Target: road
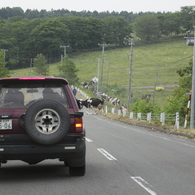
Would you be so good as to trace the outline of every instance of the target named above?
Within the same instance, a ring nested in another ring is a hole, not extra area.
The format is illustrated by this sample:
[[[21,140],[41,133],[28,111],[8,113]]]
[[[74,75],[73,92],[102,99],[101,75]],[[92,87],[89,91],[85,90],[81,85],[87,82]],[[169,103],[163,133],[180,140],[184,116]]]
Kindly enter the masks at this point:
[[[3,164],[0,173],[0,195],[6,195],[10,194],[19,195],[71,195],[134,195],[195,195],[195,142],[192,140],[187,140],[171,135],[164,134],[159,132],[154,132],[137,126],[133,126],[114,121],[108,120],[98,115],[92,115],[90,110],[84,117],[84,124],[87,131],[86,135],[87,149],[87,171],[85,177],[72,177],[68,175],[68,168],[63,166],[63,164],[57,160],[48,160],[32,166],[20,161],[10,161],[6,164]]]

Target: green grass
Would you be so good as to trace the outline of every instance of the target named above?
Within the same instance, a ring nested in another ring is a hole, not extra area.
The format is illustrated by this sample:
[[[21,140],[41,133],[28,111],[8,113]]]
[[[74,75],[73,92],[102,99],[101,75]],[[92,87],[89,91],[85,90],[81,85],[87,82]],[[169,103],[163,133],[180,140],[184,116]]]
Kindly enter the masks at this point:
[[[145,94],[151,94],[151,101],[153,101],[154,90],[155,82],[157,83],[157,86],[172,85],[177,85],[179,80],[179,76],[176,72],[177,70],[187,66],[189,64],[189,60],[192,59],[193,51],[193,47],[187,46],[186,47],[185,40],[181,38],[181,39],[171,41],[166,43],[142,45],[135,44],[133,51],[133,58],[132,85],[131,83],[133,96],[132,103]],[[103,83],[110,84],[117,84],[123,87],[128,88],[129,78],[129,67],[130,63],[129,59],[130,51],[130,47],[125,48],[113,49],[105,48],[104,59],[104,66]],[[89,82],[93,77],[97,76],[98,72],[98,58],[101,66],[102,51],[94,51],[96,52],[78,53],[71,56],[71,60],[75,63],[78,70],[78,75],[80,82]],[[156,91],[155,96],[155,100],[154,102],[160,105],[165,105],[167,100],[166,96],[170,96],[172,91],[175,87],[165,87],[165,91]],[[23,69],[11,71],[11,76],[33,75],[33,71],[28,68],[27,69]],[[59,73],[57,66],[61,63],[60,62],[55,64],[50,65],[50,75],[58,75]],[[123,99],[124,103],[126,103],[127,99]],[[150,88],[143,88],[150,85]],[[141,86],[142,88],[136,88]]]

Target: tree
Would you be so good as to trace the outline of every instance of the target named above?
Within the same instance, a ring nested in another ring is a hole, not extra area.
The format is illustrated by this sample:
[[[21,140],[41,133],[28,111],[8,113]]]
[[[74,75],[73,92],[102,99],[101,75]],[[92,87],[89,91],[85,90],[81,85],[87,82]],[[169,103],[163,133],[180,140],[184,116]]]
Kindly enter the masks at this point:
[[[20,16],[24,17],[24,10],[23,12],[22,8],[18,7],[15,7],[11,8],[8,7],[0,9],[0,18],[7,19],[14,16]]]
[[[34,71],[36,75],[43,75],[45,76],[49,74],[49,66],[46,62],[45,56],[42,54],[38,54],[36,58],[34,60]]]
[[[136,19],[135,30],[137,36],[144,40],[146,40],[148,42],[155,38],[158,38],[160,33],[159,25],[158,20],[156,15],[152,14],[148,14],[148,15],[143,16]]]
[[[86,18],[84,21],[84,29],[83,29],[86,35],[84,40],[85,44],[84,46],[87,48],[95,48],[99,45],[97,44],[100,43],[102,39],[102,28],[103,22],[99,19],[94,18],[90,17],[91,18]]]
[[[9,75],[9,71],[6,67],[6,62],[4,62],[4,55],[2,51],[0,51],[0,78],[1,78],[5,77]]]
[[[130,33],[132,33],[132,29],[130,24],[128,22],[127,23],[123,17],[117,17],[119,18],[113,17],[105,17],[107,18],[103,19],[104,23],[103,28],[103,41],[106,43],[114,44],[119,45],[123,45],[124,43],[124,38],[126,37],[130,37]]]
[[[33,9],[34,10],[27,9],[25,13],[25,15],[28,19],[32,19],[40,17],[39,16],[39,12],[36,8],[35,10]]]
[[[158,16],[160,29],[162,35],[163,34],[171,37],[173,34],[173,33],[177,35],[181,32],[181,24],[180,24],[181,22],[180,13],[178,12],[174,13],[169,13],[162,15]]]
[[[132,33],[132,30],[131,25],[130,25],[125,21],[123,17],[119,17],[119,19],[118,17],[115,23],[116,24],[115,27],[116,27],[115,31],[115,35],[117,39],[119,45],[123,45],[124,43],[124,39],[125,37],[129,38],[130,37],[130,33]]]
[[[69,32],[69,30],[67,26],[60,21],[60,18],[46,18],[39,20],[37,25],[32,28],[32,30],[29,34],[29,44],[31,51],[37,51],[37,53],[44,53],[42,54],[48,57],[54,57],[55,55],[60,53],[61,49],[60,50],[60,45],[65,44],[69,44],[67,40],[69,40],[68,36]]]
[[[76,66],[73,61],[70,60],[66,54],[63,59],[62,63],[59,67],[58,65],[59,72],[60,70],[60,75],[58,75],[68,80],[71,85],[75,85],[78,84],[79,79],[78,78],[76,74],[76,73],[78,70],[77,71]]]
[[[190,60],[189,65],[186,67],[177,71],[180,77],[179,84],[179,86],[174,89],[172,96],[168,98],[168,105],[165,106],[165,112],[170,114],[174,114],[178,111],[181,118],[181,122],[185,118],[187,105],[188,98],[189,97],[185,94],[190,92],[192,84],[192,60]]]
[[[4,31],[6,35],[3,47],[8,48],[9,48],[8,59],[8,67],[11,69],[13,69],[25,67],[30,63],[26,61],[27,57],[26,53],[27,51],[25,47],[26,47],[27,43],[26,41],[28,36],[28,29],[26,28],[25,27],[28,20],[21,17],[11,17],[13,18],[9,18],[5,24],[5,31]]]
[[[177,73],[178,73],[180,77],[179,84],[180,88],[182,88],[186,90],[186,92],[189,92],[191,90],[192,82],[192,68],[193,64],[192,59],[191,59],[188,66],[184,68],[177,71]]]
[[[61,21],[66,25],[67,25],[70,30],[69,39],[70,40],[69,43],[72,48],[72,49],[76,50],[85,49],[89,49],[93,48],[98,47],[98,43],[101,42],[102,32],[102,22],[100,19],[92,18],[86,18],[71,16],[67,17],[63,17]]]
[[[181,21],[182,25],[185,30],[185,31],[192,30],[193,30],[193,26],[195,23],[195,6],[184,6],[186,7],[182,7],[181,10]]]

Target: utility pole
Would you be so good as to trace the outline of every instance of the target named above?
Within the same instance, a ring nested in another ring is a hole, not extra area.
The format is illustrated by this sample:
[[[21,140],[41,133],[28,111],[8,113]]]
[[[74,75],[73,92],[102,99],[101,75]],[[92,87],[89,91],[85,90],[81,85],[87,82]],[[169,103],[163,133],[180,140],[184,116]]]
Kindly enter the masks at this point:
[[[192,88],[191,103],[191,110],[190,125],[190,129],[194,129],[194,115],[195,107],[194,109],[195,104],[194,106],[195,102],[195,28],[194,31],[190,31],[193,32],[194,32],[194,45],[193,56],[193,60],[192,75]]]
[[[106,83],[108,86],[109,75],[110,67],[110,63],[109,61],[107,68],[107,79]]]
[[[129,78],[128,93],[128,102],[127,107],[128,111],[130,111],[130,107],[131,97],[131,89],[132,77],[132,73],[133,59],[133,49],[134,41],[132,38],[130,44],[129,42],[130,48],[130,63],[129,67],[130,65],[129,70]]]
[[[68,45],[69,46],[61,45],[60,48],[64,48],[64,57],[66,54],[66,48],[70,46]]]
[[[99,89],[100,75],[100,69],[99,71],[100,67],[99,69],[100,65],[100,59],[98,57],[98,69],[97,73],[98,77],[97,75],[98,79],[97,86],[97,94],[99,94]]]
[[[100,81],[99,85],[100,83],[99,88],[100,93],[102,93],[103,78],[103,74],[104,64],[104,50],[106,46],[107,48],[108,44],[99,44],[98,42],[98,45],[102,47],[102,64],[100,72]]]
[[[2,49],[0,50],[4,52],[4,63],[5,61],[5,52],[9,50],[7,49]]]

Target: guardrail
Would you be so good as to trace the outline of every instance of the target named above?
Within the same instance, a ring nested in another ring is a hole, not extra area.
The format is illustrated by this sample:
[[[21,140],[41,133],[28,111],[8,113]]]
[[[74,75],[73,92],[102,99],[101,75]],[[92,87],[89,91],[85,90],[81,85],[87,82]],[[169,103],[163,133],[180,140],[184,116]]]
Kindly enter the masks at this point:
[[[140,120],[145,120],[149,122],[150,123],[151,121],[155,121],[159,122],[163,125],[165,125],[165,123],[170,124],[170,123],[175,125],[173,126],[177,129],[179,129],[179,112],[178,112],[174,114],[169,114],[161,113],[157,114],[149,113],[141,113],[127,112],[127,110],[122,110],[114,108],[110,108],[107,106],[104,107],[104,112],[107,113],[117,114],[118,116],[129,117],[131,119],[137,118],[135,119]]]

